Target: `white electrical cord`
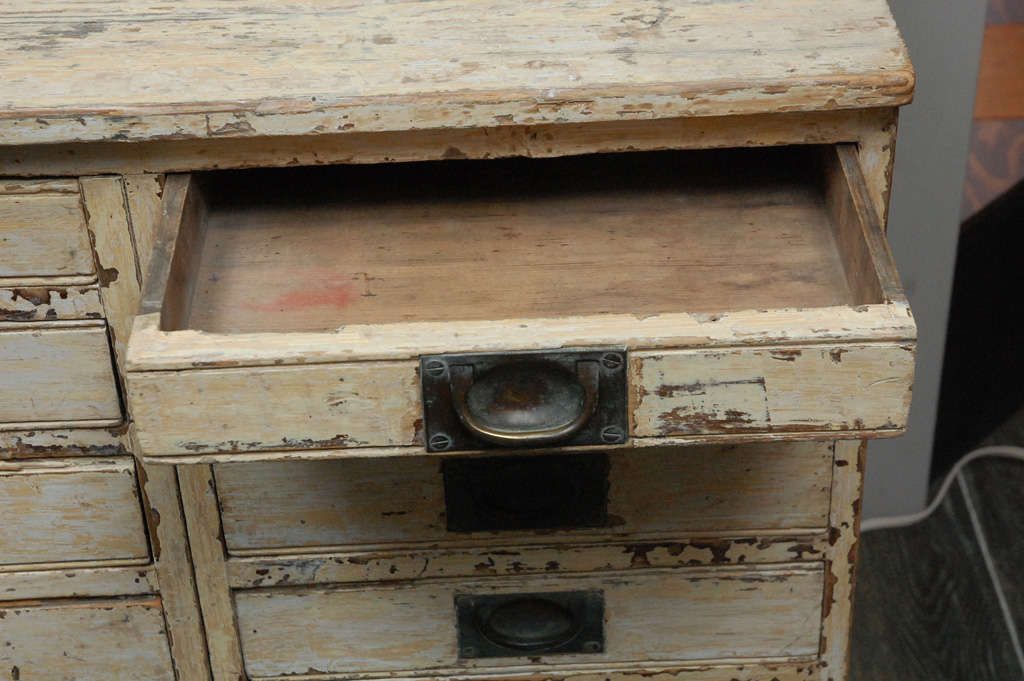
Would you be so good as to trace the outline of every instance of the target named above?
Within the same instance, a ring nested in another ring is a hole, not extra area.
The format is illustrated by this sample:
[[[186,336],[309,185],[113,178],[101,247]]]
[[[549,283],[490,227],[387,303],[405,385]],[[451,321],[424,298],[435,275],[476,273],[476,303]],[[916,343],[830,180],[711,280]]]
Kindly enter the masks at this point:
[[[915,524],[929,517],[943,501],[956,477],[967,464],[979,458],[990,457],[1015,459],[1024,461],[1024,447],[995,445],[983,447],[973,450],[959,460],[948,473],[930,504],[922,511],[909,515],[878,518],[863,521],[861,525],[861,532],[882,529],[904,527]]]

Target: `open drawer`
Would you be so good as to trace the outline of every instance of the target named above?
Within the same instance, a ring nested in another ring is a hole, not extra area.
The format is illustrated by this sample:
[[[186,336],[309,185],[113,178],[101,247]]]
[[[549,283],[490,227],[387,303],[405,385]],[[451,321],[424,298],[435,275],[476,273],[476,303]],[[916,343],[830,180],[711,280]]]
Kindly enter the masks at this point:
[[[869,437],[899,434],[905,427],[913,375],[915,327],[852,145],[733,150],[641,152],[542,159],[465,160],[171,175],[166,179],[162,223],[140,314],[136,319],[128,351],[128,393],[140,448],[146,457],[295,456],[295,450],[320,450],[315,456],[422,453],[431,439],[421,392],[421,358],[439,353],[511,353],[612,348],[622,362],[622,437],[603,440],[618,447],[728,440]],[[555,437],[544,446],[575,444]]]

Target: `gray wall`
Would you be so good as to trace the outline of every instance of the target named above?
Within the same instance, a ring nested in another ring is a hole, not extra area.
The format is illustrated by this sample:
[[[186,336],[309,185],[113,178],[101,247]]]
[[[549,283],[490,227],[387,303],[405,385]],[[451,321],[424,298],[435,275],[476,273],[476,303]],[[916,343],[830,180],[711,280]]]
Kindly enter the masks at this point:
[[[926,499],[949,303],[959,224],[960,207],[985,14],[984,0],[888,0],[915,64],[917,83],[914,103],[901,109],[888,235],[919,329],[917,370],[908,433],[899,439],[873,442],[869,446],[864,508],[865,516],[873,517],[909,513],[922,509]]]

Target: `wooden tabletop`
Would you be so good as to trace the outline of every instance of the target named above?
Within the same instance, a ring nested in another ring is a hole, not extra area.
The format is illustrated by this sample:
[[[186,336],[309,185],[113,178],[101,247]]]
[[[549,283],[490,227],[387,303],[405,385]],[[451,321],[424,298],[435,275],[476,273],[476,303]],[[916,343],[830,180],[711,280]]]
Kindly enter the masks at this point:
[[[364,131],[595,121],[892,106],[910,101],[915,76],[885,0],[339,0],[172,0],[8,0],[0,5],[0,144],[318,134]]]

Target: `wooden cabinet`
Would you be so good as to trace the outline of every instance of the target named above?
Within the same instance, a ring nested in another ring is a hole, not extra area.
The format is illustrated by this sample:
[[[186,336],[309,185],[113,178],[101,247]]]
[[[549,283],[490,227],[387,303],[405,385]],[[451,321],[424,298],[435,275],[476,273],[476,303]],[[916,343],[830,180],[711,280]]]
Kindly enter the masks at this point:
[[[845,679],[865,440],[903,432],[912,391],[916,329],[886,242],[885,225],[898,108],[913,96],[914,71],[884,0],[684,0],[671,6],[593,1],[525,6],[504,1],[312,5],[253,1],[243,9],[197,0],[160,7],[131,0],[114,10],[101,3],[14,3],[0,49],[10,54],[0,126],[0,505],[8,518],[0,563],[0,672],[13,679],[175,678],[179,681],[417,679],[805,681]]]

